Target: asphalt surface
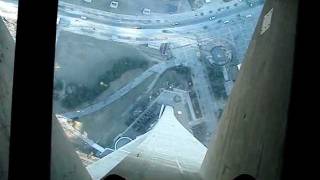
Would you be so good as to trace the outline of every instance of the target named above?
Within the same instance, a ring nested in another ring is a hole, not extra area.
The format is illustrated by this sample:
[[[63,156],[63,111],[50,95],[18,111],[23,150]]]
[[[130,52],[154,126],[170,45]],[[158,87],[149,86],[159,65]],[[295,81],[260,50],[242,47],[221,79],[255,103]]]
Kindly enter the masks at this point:
[[[147,17],[143,16],[122,15],[108,12],[101,11],[72,4],[66,3],[59,1],[59,15],[77,18],[86,17],[86,20],[118,27],[127,27],[131,28],[138,27],[142,29],[160,29],[176,27],[180,27],[189,25],[193,25],[204,22],[210,21],[209,18],[215,15],[215,19],[222,19],[230,15],[253,8],[257,6],[261,6],[262,2],[258,3],[251,7],[243,1],[238,3],[238,7],[233,7],[227,10],[222,10],[218,12],[217,7],[211,7],[213,12],[211,13],[207,13],[203,15],[197,15],[202,13],[200,12],[189,12],[178,14],[166,15],[168,14],[158,14],[154,16]],[[202,11],[201,9],[197,11]]]

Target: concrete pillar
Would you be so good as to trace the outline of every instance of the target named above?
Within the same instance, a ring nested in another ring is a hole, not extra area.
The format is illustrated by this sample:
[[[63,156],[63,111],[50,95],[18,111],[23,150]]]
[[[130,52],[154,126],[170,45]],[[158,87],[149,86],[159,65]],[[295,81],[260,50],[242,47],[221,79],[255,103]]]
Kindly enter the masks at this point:
[[[4,180],[8,178],[9,149],[9,143],[11,112],[12,93],[14,57],[15,43],[13,39],[2,20],[0,18],[0,180],[5,179]],[[91,178],[89,174],[85,168],[74,150],[72,146],[68,141],[60,125],[54,116],[53,118],[52,135],[51,170],[51,180],[59,180],[63,179],[68,180],[90,180]]]
[[[80,159],[74,150],[72,145],[67,138],[62,128],[57,119],[53,116],[52,129],[52,141],[51,164],[51,180],[59,180],[63,179],[68,180],[90,180],[91,178],[88,172],[82,163]]]
[[[12,90],[13,69],[14,55],[15,46],[14,45],[14,41],[2,19],[0,17],[0,179],[7,179],[8,175],[8,167],[9,145],[10,126],[11,112]]]
[[[204,180],[230,180],[242,173],[248,173],[260,180],[275,180],[280,179],[283,153],[282,155],[285,134],[292,72],[294,49],[297,12],[298,0],[266,0],[265,6],[258,22],[256,30],[243,63],[237,80],[232,91],[227,105],[221,119],[216,139],[212,141],[201,169],[201,174]],[[268,22],[269,18],[263,18],[273,8],[270,27],[261,35],[261,30],[263,22]]]

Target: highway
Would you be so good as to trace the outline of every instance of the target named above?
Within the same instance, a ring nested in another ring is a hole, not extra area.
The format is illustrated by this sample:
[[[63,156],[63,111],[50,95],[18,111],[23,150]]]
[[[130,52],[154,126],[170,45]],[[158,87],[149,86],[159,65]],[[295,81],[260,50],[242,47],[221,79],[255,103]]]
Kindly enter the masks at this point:
[[[170,15],[166,14],[159,14],[156,16],[137,16],[116,14],[103,11],[66,3],[59,1],[59,14],[60,22],[57,29],[59,36],[59,31],[69,31],[78,34],[92,37],[103,40],[109,40],[133,44],[146,44],[150,42],[162,43],[165,42],[175,42],[181,46],[183,45],[190,44],[189,37],[185,38],[185,34],[207,34],[203,36],[209,36],[212,31],[208,32],[203,32],[203,27],[208,26],[216,27],[217,26],[233,26],[222,23],[226,21],[233,22],[244,21],[236,16],[244,12],[249,11],[252,9],[262,7],[261,3],[258,4],[250,8],[246,3],[242,2],[236,7],[230,6],[229,10],[213,11],[202,16],[195,16],[195,14],[200,14],[203,10],[188,12],[180,14],[174,14]],[[210,7],[213,5],[209,5],[202,8],[208,11],[211,9],[217,9],[220,7]],[[209,18],[215,15],[215,20],[210,21]],[[178,23],[178,25],[173,26],[172,23]],[[171,20],[175,22],[166,22]],[[246,16],[246,13],[241,16]]]
[[[109,40],[137,44],[143,44],[151,41],[164,42],[172,41],[175,42],[181,42],[181,44],[186,44],[186,38],[177,35],[180,33],[199,33],[204,26],[206,25],[218,24],[218,20],[230,21],[232,15],[238,14],[247,10],[262,6],[262,1],[256,4],[252,7],[249,7],[245,1],[233,1],[222,4],[210,3],[195,11],[181,13],[179,14],[152,14],[149,16],[140,16],[117,14],[67,3],[60,0],[59,3],[59,7],[58,16],[61,20],[57,28],[58,33],[64,30],[104,40]],[[4,17],[16,18],[17,14],[17,1],[11,1],[0,1],[0,15]],[[177,33],[172,34],[163,32],[163,30],[173,30]],[[212,22],[208,19],[213,16],[217,17]],[[235,2],[237,2],[238,6],[234,6]],[[178,24],[173,26],[173,22]],[[231,7],[228,9],[222,7]],[[218,11],[221,7],[223,10]]]
[[[230,8],[226,10],[217,10],[222,7],[212,3],[210,3],[199,10],[176,14],[154,14],[150,16],[138,16],[118,14],[99,10],[85,7],[64,2],[60,0],[59,5],[59,15],[77,18],[86,17],[86,20],[108,25],[120,27],[126,27],[128,28],[139,27],[143,29],[160,29],[180,27],[190,25],[195,25],[204,22],[209,21],[209,17],[215,16],[217,19],[221,19],[232,14],[247,10],[252,8],[256,6],[260,6],[262,2],[258,3],[251,7],[244,1],[238,2],[237,6],[232,5],[236,2],[226,2],[223,7],[229,6]]]

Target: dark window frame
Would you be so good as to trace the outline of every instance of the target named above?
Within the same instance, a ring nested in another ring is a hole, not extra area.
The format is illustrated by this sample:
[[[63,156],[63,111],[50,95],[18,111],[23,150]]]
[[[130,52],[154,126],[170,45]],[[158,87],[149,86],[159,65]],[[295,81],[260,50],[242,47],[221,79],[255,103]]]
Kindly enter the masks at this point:
[[[55,41],[57,10],[58,0],[37,1],[19,0],[15,58],[12,100],[12,109],[10,143],[9,179],[20,179],[19,177],[26,179],[50,179],[51,130],[52,114],[52,101],[53,75],[55,48]],[[298,96],[297,91],[294,91],[289,112],[290,116],[290,131],[289,135],[290,143],[285,144],[285,152],[289,154],[285,155],[284,164],[283,178],[287,179],[292,172],[299,172],[289,170],[298,170],[288,164],[292,161],[293,154],[292,149],[299,147],[293,141],[295,132],[300,131],[298,121],[293,121],[296,114],[303,114],[300,107],[297,102]],[[295,69],[295,74],[293,77],[293,82],[297,82],[292,89],[299,89],[297,84],[302,84],[303,80],[296,75],[302,75],[301,70],[296,64]],[[302,54],[302,47],[298,45],[297,52],[295,61],[301,63],[300,59],[305,59]],[[300,33],[296,45],[302,42]],[[302,17],[300,12],[299,17],[300,22]],[[298,27],[304,27],[301,22]],[[303,5],[301,0],[299,6]],[[34,30],[38,28],[42,30]],[[298,32],[302,32],[301,28]],[[305,112],[308,112],[305,108]]]
[[[54,65],[56,24],[58,0],[46,0],[45,2],[40,0],[19,0],[18,7],[18,12],[16,42],[14,69],[11,118],[10,151],[9,156],[9,170],[8,179],[35,179],[50,179],[50,164],[51,142],[52,104],[52,96]]]

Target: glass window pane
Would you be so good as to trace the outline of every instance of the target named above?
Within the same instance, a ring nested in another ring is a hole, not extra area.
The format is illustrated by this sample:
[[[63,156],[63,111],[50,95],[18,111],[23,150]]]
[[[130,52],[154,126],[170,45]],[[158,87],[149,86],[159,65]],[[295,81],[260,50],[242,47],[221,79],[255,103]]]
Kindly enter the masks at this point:
[[[11,0],[0,0],[0,179],[7,179],[8,175],[8,164],[10,132],[11,109],[12,93],[12,86],[14,61],[15,43],[16,28],[17,14],[17,1]]]
[[[184,142],[188,145],[193,139],[199,143],[200,156],[196,160],[200,165],[209,143],[213,138],[218,126],[222,112],[235,82],[265,0],[159,0],[60,0],[57,23],[57,34],[54,87],[54,113],[83,163],[92,175],[94,165],[105,157],[114,155],[121,147],[130,153],[134,152],[132,143],[153,149],[147,152],[156,154],[166,151],[169,160],[174,147]],[[158,137],[163,132],[169,133],[160,140],[152,140],[150,136]],[[144,144],[141,137],[149,139],[148,143]],[[167,121],[168,117],[174,119],[174,123]],[[155,141],[161,146],[165,144],[162,149],[157,147]],[[176,128],[169,132],[169,125]],[[179,139],[184,133],[188,138]]]

